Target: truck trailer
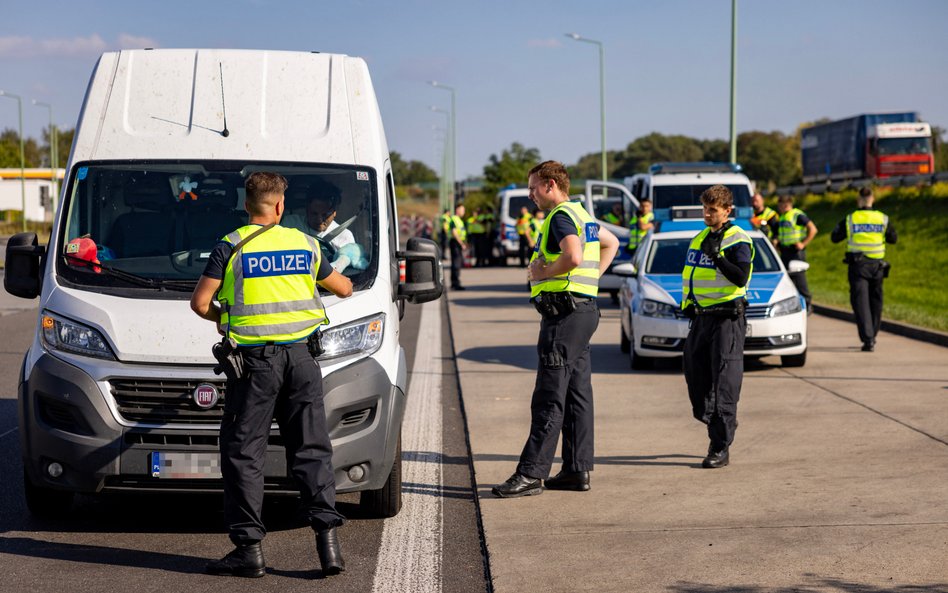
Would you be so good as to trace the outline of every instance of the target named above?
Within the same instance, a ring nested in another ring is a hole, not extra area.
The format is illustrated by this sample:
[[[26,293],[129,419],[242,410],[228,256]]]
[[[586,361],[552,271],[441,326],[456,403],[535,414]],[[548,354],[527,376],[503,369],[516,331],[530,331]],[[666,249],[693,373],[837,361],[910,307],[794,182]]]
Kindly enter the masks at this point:
[[[867,113],[802,129],[801,140],[803,183],[915,175],[928,175],[933,173],[934,167],[930,124],[920,121],[916,112]]]

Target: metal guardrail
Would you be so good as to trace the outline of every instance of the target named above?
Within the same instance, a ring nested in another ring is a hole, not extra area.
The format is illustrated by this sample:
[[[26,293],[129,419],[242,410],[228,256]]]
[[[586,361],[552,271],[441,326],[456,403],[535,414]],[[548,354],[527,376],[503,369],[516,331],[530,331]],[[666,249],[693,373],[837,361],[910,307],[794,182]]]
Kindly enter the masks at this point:
[[[828,192],[836,192],[848,189],[856,189],[870,185],[902,187],[908,186],[931,185],[937,182],[948,181],[948,172],[941,172],[930,175],[918,175],[895,177],[890,177],[882,179],[871,178],[825,182],[818,182],[800,185],[780,187],[775,190],[775,195],[802,195],[810,193],[821,194]]]

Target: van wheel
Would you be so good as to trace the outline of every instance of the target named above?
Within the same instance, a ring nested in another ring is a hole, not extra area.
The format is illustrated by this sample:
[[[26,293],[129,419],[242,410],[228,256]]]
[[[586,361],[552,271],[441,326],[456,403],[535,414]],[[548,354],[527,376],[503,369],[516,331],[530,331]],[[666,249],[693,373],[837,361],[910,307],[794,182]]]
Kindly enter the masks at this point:
[[[44,518],[66,517],[71,509],[75,493],[68,491],[51,489],[34,485],[24,469],[24,493],[27,506],[33,516]]]
[[[384,486],[380,489],[363,491],[360,496],[360,508],[368,515],[378,518],[390,518],[396,516],[400,510],[402,503],[401,497],[402,475],[402,460],[401,435],[399,435],[394,461],[391,472]]]
[[[627,336],[620,323],[620,351],[623,353],[629,353],[631,345],[631,342]]]
[[[784,367],[803,367],[806,362],[806,350],[798,355],[791,355],[781,356],[781,365]]]

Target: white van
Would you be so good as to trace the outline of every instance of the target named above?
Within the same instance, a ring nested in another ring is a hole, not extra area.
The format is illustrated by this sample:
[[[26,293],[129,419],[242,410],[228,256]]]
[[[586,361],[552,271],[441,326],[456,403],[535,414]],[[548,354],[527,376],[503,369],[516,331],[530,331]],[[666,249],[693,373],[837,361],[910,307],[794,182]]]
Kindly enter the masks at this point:
[[[218,429],[226,392],[224,377],[215,374],[211,346],[220,339],[213,325],[191,313],[188,299],[216,241],[245,222],[243,182],[252,171],[277,171],[288,179],[286,226],[303,223],[307,198],[323,192],[337,193],[337,221],[353,240],[340,248],[323,237],[324,255],[334,261],[346,254],[345,274],[353,281],[354,295],[345,300],[323,295],[330,323],[324,328],[322,365],[328,426],[334,449],[335,476],[338,492],[360,491],[363,509],[376,516],[392,516],[401,508],[400,433],[406,395],[406,363],[398,338],[402,301],[422,302],[440,297],[443,279],[436,245],[424,239],[411,239],[407,252],[398,252],[398,229],[391,163],[376,99],[365,61],[350,56],[302,52],[174,49],[104,53],[95,67],[79,118],[59,209],[48,247],[38,246],[35,233],[16,234],[7,246],[5,288],[14,295],[40,299],[36,336],[23,361],[18,407],[27,503],[34,514],[63,512],[76,492],[141,490],[166,491],[219,491]],[[282,439],[274,423],[267,447],[266,492],[296,492],[287,470]],[[399,281],[399,260],[407,260],[406,280]],[[174,459],[173,469],[161,460]]]
[[[496,218],[498,225],[499,254],[502,258],[502,262],[506,263],[506,258],[517,257],[519,253],[519,238],[516,227],[516,223],[521,214],[521,208],[526,207],[531,215],[537,206],[529,199],[529,192],[527,188],[508,187],[499,191],[496,197],[495,204]]]
[[[651,199],[657,230],[660,230],[662,222],[687,218],[697,220],[696,224],[702,228],[700,195],[709,187],[720,184],[728,187],[734,197],[734,218],[739,219],[750,219],[753,215],[750,202],[754,191],[753,186],[739,164],[711,162],[675,163],[664,162],[652,164],[647,172],[624,178],[624,184],[637,199]]]

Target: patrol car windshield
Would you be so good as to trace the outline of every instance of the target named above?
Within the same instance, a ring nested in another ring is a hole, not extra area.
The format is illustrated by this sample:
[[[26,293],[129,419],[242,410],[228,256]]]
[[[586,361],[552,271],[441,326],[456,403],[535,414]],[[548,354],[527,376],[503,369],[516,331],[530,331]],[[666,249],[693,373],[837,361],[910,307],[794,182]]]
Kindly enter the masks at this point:
[[[646,263],[645,270],[646,274],[666,274],[681,275],[686,255],[692,238],[668,239],[658,239],[652,242]],[[779,272],[780,268],[777,258],[767,240],[763,238],[754,237],[755,257],[753,263],[753,273]]]
[[[700,197],[702,193],[714,184],[704,185],[654,185],[652,191],[653,208],[670,208],[676,206],[701,206]],[[749,207],[751,195],[746,185],[725,185],[733,194],[735,208]]]
[[[224,235],[248,223],[248,215],[244,208],[244,182],[255,171],[273,171],[284,175],[288,182],[282,226],[297,229],[318,239],[323,256],[352,281],[356,291],[370,287],[376,275],[378,246],[378,215],[375,171],[367,168],[326,165],[203,161],[94,163],[76,166],[67,191],[58,270],[64,282],[122,292],[167,292],[185,299],[205,269],[211,251]]]

